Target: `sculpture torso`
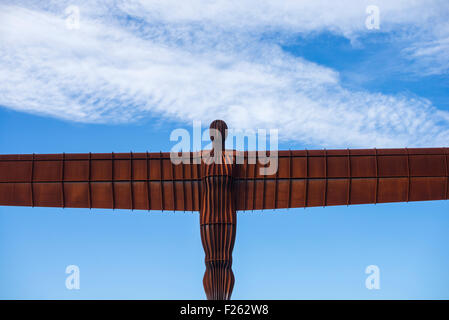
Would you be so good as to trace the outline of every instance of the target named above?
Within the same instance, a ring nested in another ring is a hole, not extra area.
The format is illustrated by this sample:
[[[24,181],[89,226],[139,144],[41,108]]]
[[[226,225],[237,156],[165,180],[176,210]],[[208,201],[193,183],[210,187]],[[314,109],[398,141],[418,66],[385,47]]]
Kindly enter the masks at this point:
[[[205,251],[205,257],[206,271],[203,279],[203,283],[206,293],[208,299],[221,300],[225,300],[230,299],[234,283],[234,276],[231,268],[232,264],[232,251],[234,246],[236,231],[236,214],[233,190],[233,177],[235,166],[230,156],[221,156],[221,164],[211,161],[201,164],[202,172],[202,178],[201,182],[202,186],[200,218],[201,236],[203,247]]]

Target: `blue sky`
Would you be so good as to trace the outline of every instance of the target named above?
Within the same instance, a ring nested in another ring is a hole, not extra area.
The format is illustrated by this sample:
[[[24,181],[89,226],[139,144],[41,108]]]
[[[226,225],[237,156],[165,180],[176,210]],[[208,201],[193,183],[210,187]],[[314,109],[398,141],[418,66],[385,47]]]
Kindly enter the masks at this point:
[[[448,146],[449,130],[449,23],[449,8],[444,1],[329,1],[229,1],[116,1],[106,4],[94,1],[2,1],[0,8],[0,153],[118,152],[171,150],[169,135],[176,128],[192,129],[192,120],[201,120],[205,128],[214,118],[222,118],[234,129],[278,128],[281,149]],[[234,251],[235,299],[358,298],[362,299],[449,298],[448,203],[441,201],[400,204],[388,204],[239,213],[236,244]],[[205,299],[202,284],[204,265],[197,214],[70,209],[0,207],[0,298],[102,298]],[[79,265],[81,274],[81,290],[67,290],[65,268],[71,264]],[[373,264],[380,267],[380,291],[365,288],[365,267]],[[380,27],[377,31],[365,28],[366,6],[373,4],[379,7]],[[65,8],[71,5],[80,9],[79,28],[67,28]]]

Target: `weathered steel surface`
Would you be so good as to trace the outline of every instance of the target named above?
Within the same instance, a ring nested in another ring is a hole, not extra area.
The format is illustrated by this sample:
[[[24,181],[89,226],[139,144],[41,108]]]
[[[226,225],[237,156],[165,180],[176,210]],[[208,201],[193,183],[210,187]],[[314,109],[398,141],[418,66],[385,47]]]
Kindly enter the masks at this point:
[[[234,276],[232,270],[232,253],[234,245],[236,233],[236,215],[233,186],[233,175],[235,166],[232,163],[230,157],[223,157],[222,164],[216,164],[213,162],[209,164],[203,162],[202,169],[202,197],[200,215],[201,237],[203,246],[205,253],[205,259],[206,269],[203,280],[204,288],[208,299],[219,300],[228,300],[231,296],[234,283]]]
[[[210,134],[213,145],[213,158],[208,158],[201,166],[201,186],[200,223],[202,244],[205,252],[205,260],[206,270],[203,279],[203,284],[208,300],[230,300],[234,284],[234,275],[232,271],[232,255],[236,234],[236,215],[234,185],[235,163],[233,155],[224,155],[227,124],[220,120],[214,120],[210,126]]]
[[[87,154],[17,155],[0,155],[0,205],[23,206],[96,208],[127,209],[199,211],[200,197],[200,164],[186,164],[172,165],[169,153],[122,153],[100,154]]]
[[[439,200],[449,199],[449,148],[422,148],[420,149],[380,149],[328,150],[292,151],[279,151],[279,169],[276,174],[269,176],[263,176],[259,174],[260,165],[245,164],[241,166],[240,174],[236,177],[236,187],[238,196],[237,210],[252,210],[303,207],[345,205],[376,203]]]
[[[236,165],[234,176],[237,197],[236,210],[252,210],[390,202],[436,200],[449,199],[448,175],[449,148],[422,148],[418,149],[398,149],[279,151],[279,169],[276,174],[267,177],[260,174],[261,164],[253,164],[251,153],[243,152],[244,163]],[[200,211],[201,181],[200,164],[171,164],[169,153],[129,153],[93,154],[16,155],[0,155],[0,205],[95,208]],[[190,153],[189,163],[199,157],[198,153]]]

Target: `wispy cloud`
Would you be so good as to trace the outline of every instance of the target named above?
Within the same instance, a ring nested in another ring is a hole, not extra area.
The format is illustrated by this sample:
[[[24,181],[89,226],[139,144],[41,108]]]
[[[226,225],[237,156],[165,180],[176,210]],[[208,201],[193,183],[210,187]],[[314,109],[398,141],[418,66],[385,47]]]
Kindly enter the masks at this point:
[[[443,74],[449,74],[449,23],[447,20],[443,23],[439,23],[435,29],[430,31],[431,33],[427,38],[427,40],[423,40],[415,43],[403,50],[406,55],[413,63],[412,67],[415,72],[428,75]]]
[[[198,119],[206,122],[216,118],[224,118],[233,128],[279,128],[281,139],[295,140],[306,144],[337,147],[442,146],[449,142],[449,113],[439,110],[427,99],[402,95],[390,95],[345,89],[336,70],[285,53],[276,42],[263,40],[266,33],[279,32],[283,38],[296,33],[311,33],[328,30],[353,39],[367,31],[364,27],[366,5],[361,1],[336,2],[332,1],[288,2],[260,1],[161,1],[142,2],[134,1],[119,1],[112,6],[91,2],[76,2],[81,11],[80,30],[70,30],[65,27],[64,8],[71,3],[49,2],[43,7],[28,5],[0,5],[0,105],[17,110],[82,122],[131,122],[150,114],[183,121]],[[429,32],[428,20],[441,15],[438,1],[380,1],[383,14],[382,26],[388,31],[414,24]],[[422,47],[416,47],[412,54],[424,56]]]

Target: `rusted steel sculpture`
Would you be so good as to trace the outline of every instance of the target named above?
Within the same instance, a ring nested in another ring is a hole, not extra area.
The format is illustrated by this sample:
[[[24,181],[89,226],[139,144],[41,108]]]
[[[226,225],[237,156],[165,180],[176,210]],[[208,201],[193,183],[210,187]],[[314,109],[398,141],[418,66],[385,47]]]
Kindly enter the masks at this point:
[[[224,153],[227,125],[222,121],[216,120],[211,124],[210,128],[219,132],[218,136],[222,141],[216,141],[211,129],[211,139],[213,142],[213,152],[220,151],[207,161],[202,163],[201,186],[202,184],[200,216],[201,237],[205,255],[206,270],[203,280],[203,285],[208,299],[217,300],[226,300],[230,299],[234,283],[234,276],[232,270],[232,254],[236,233],[236,222],[235,195],[233,191],[234,179],[233,179],[235,168],[234,159]],[[216,161],[219,156],[221,161]]]
[[[19,206],[94,208],[191,211],[199,211],[202,243],[205,251],[206,271],[202,282],[208,299],[230,299],[234,283],[232,268],[232,254],[236,233],[236,211],[305,207],[433,200],[449,200],[449,148],[421,148],[415,149],[302,150],[278,151],[278,169],[273,175],[262,175],[260,169],[264,166],[254,160],[255,153],[232,151],[226,154],[216,152],[213,157],[221,157],[221,163],[200,161],[201,153],[189,153],[189,163],[172,164],[169,153],[56,154],[0,155],[0,205]],[[224,149],[226,123],[217,119],[210,127],[222,133],[220,141],[213,141],[213,152]],[[243,164],[235,163],[236,154],[243,155]]]

